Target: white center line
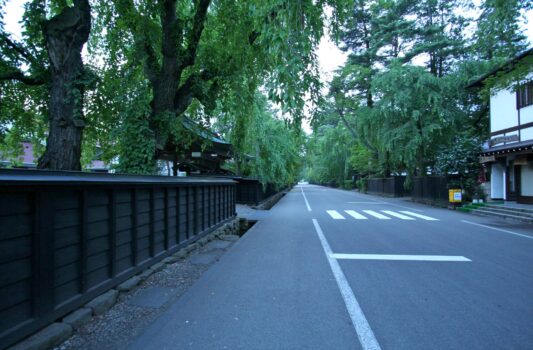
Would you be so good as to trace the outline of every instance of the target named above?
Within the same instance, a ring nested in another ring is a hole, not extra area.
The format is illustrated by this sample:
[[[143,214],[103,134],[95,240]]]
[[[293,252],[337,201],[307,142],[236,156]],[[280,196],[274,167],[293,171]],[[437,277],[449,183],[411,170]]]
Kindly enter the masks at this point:
[[[351,288],[350,287],[348,282],[337,260],[331,257],[332,251],[316,219],[313,219],[313,223],[329,264],[337,283],[356,332],[363,349],[368,350],[381,350],[380,346]]]
[[[303,189],[303,186],[300,186],[301,191],[305,201],[307,208],[307,209],[310,213],[312,210],[307,199]]]
[[[389,220],[390,218],[377,212],[370,210],[364,210],[362,211],[372,216],[382,220]]]
[[[464,220],[461,220],[461,222],[465,223],[482,227],[498,231],[507,233],[518,236],[530,239],[533,239],[533,236],[530,236],[514,232],[502,229],[496,228],[490,226],[479,224],[472,222]]]
[[[381,211],[389,215],[399,218],[403,220],[415,220],[414,218],[391,211],[387,210],[383,210]]]
[[[335,259],[362,260],[379,260],[402,261],[428,261],[451,262],[470,262],[471,260],[463,256],[451,256],[429,255],[402,255],[380,254],[333,254],[333,253],[329,256]]]
[[[402,213],[419,218],[424,220],[431,221],[439,221],[438,219],[434,218],[419,214],[407,211],[399,211]]]
[[[368,218],[360,214],[353,210],[345,210],[346,213],[354,218],[360,220],[364,220]]]
[[[345,219],[340,213],[335,210],[327,210],[327,212],[333,219],[340,220],[338,219],[343,220]]]

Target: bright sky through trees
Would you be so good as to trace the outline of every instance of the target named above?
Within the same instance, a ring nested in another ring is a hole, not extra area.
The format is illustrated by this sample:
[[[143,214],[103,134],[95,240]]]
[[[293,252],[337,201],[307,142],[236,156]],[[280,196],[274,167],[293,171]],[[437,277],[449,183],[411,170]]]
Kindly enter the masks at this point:
[[[322,39],[317,51],[321,74],[322,81],[330,81],[333,76],[333,72],[345,62],[347,55],[339,49],[337,45],[332,40],[328,33]],[[18,39],[20,36],[20,26],[18,22],[21,20],[23,13],[23,6],[28,0],[8,0],[6,7],[6,30],[14,34]],[[532,45],[533,43],[533,10],[527,12],[525,17],[526,17],[527,22],[520,23]],[[475,1],[476,5],[480,1]]]

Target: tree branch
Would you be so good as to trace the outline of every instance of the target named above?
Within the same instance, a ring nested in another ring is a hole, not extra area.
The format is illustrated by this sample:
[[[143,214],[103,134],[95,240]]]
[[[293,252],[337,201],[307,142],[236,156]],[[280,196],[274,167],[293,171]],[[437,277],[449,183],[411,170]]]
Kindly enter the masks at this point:
[[[138,12],[132,0],[119,0],[117,3],[116,9],[120,17],[126,24],[130,28],[134,38],[135,47],[143,54],[143,67],[148,78],[152,84],[155,84],[159,76],[160,68],[155,50],[154,49],[150,40],[148,40],[144,26],[145,21],[143,16]]]
[[[197,0],[197,7],[193,22],[193,26],[187,37],[187,48],[183,55],[183,58],[180,63],[180,70],[182,70],[189,66],[194,65],[196,57],[198,47],[199,43],[204,27],[208,8],[212,0]]]
[[[46,82],[46,80],[37,77],[33,77],[24,75],[21,71],[11,71],[9,72],[0,72],[0,81],[10,80],[14,80],[19,81],[27,85],[33,86],[44,85]]]
[[[194,73],[189,76],[186,80],[179,88],[175,96],[174,101],[174,105],[176,109],[176,115],[179,115],[185,112],[185,111],[191,103],[194,98],[202,98],[198,92],[203,84],[216,76],[214,72],[206,70],[199,73]]]
[[[4,33],[0,33],[0,39],[4,41],[6,45],[13,49],[15,51],[28,62],[34,64],[38,64],[38,62],[36,58],[21,45],[18,43],[13,41]]]

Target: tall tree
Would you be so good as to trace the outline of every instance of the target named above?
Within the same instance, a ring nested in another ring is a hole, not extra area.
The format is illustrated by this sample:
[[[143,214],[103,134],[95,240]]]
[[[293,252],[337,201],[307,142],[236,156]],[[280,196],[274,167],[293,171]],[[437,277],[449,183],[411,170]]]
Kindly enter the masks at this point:
[[[146,135],[151,134],[155,142],[150,143],[152,157],[144,157],[149,152],[143,150],[136,169],[150,170],[159,151],[170,145],[181,145],[184,134],[179,131],[180,118],[186,114],[205,123],[219,104],[235,107],[232,114],[226,113],[221,117],[232,118],[245,122],[247,118],[235,117],[251,106],[258,86],[263,86],[272,101],[280,104],[284,111],[297,125],[303,116],[306,92],[316,99],[319,91],[318,72],[314,50],[322,36],[325,6],[330,4],[336,9],[342,6],[347,0],[294,1],[278,0],[237,2],[228,0],[173,0],[149,1],[115,0],[110,2],[101,0],[94,8],[98,14],[93,49],[104,53],[106,69],[118,65],[123,75],[131,75],[132,69],[143,72],[138,86],[147,85],[149,93],[149,114],[144,107],[136,122],[148,127]],[[245,96],[239,105],[234,103],[236,95]],[[132,93],[118,99],[129,101]],[[126,119],[120,121],[122,128]],[[138,128],[127,128],[131,131]]]
[[[484,0],[481,6],[481,13],[478,19],[477,28],[475,35],[476,42],[474,46],[480,58],[489,60],[500,57],[506,58],[513,57],[528,47],[527,39],[523,32],[519,27],[519,23],[522,15],[521,12],[533,8],[533,3],[528,1],[512,0]]]
[[[83,116],[83,100],[86,83],[86,74],[81,55],[82,49],[88,39],[91,26],[91,10],[88,0],[74,0],[72,6],[65,6],[62,2],[52,2],[48,9],[43,2],[34,0],[26,6],[27,25],[25,35],[26,41],[22,43],[16,41],[0,27],[0,47],[2,60],[0,66],[0,80],[16,81],[28,85],[46,85],[49,96],[47,121],[49,125],[46,149],[38,163],[38,168],[60,170],[82,170],[80,161],[82,137],[85,124]],[[45,17],[49,12],[58,14],[48,19]],[[48,60],[42,59],[45,54]]]

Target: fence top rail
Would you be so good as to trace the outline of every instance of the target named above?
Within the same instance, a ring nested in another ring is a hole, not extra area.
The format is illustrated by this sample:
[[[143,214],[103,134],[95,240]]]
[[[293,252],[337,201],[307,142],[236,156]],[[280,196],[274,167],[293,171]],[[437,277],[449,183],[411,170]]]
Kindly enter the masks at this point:
[[[255,178],[247,177],[232,175],[208,175],[208,177],[220,179],[230,179],[234,180],[238,182],[245,182],[243,181],[250,182],[261,182],[261,179]],[[205,177],[206,175],[191,174],[190,177],[197,178]]]
[[[203,185],[212,185],[235,184],[235,181],[229,179],[205,177],[196,177],[191,178],[185,177],[152,176],[118,174],[96,173],[69,171],[26,170],[14,169],[0,169],[0,186],[35,185],[52,185],[69,186],[92,185],[149,185],[172,186]]]

